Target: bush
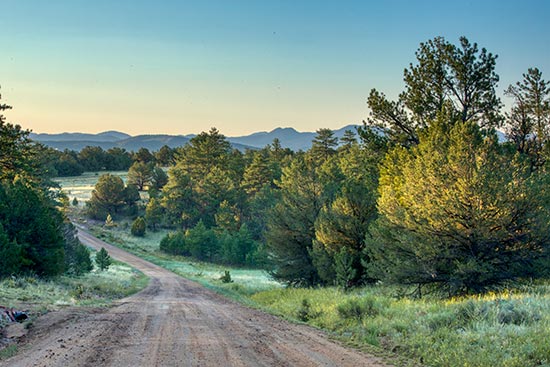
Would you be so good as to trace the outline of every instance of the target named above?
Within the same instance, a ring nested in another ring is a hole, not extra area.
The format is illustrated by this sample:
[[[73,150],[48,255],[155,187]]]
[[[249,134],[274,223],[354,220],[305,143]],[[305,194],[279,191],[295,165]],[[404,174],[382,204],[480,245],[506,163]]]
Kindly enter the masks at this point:
[[[374,297],[366,296],[358,299],[354,298],[350,299],[344,303],[337,306],[337,310],[340,317],[344,319],[352,319],[361,320],[364,316],[373,317],[377,316],[380,312],[380,307],[377,303]]]
[[[131,233],[133,236],[142,237],[145,235],[146,229],[146,225],[145,221],[143,217],[138,217],[133,223],[131,229]]]
[[[221,276],[220,279],[223,283],[232,283],[233,281],[230,274],[230,271],[226,271],[225,270],[224,275]]]

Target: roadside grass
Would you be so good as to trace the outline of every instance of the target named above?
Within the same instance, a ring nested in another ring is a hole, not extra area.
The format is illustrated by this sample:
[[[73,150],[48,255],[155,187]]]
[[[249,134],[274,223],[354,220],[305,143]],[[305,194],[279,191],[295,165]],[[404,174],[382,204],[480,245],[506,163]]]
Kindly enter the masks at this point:
[[[285,287],[271,279],[265,271],[241,269],[198,262],[187,258],[171,256],[160,252],[158,246],[166,231],[148,232],[144,238],[130,236],[128,224],[123,222],[113,229],[100,226],[90,226],[96,236],[183,276],[199,282],[209,288],[239,301],[295,321],[303,322],[328,331],[336,338],[351,345],[369,350],[383,351],[405,357],[401,360],[389,359],[394,365],[419,365],[448,367],[500,366],[509,367],[550,366],[550,285],[549,281],[533,283],[480,296],[446,299],[428,296],[420,300],[405,296],[403,289],[378,285],[347,291],[334,287],[305,289]],[[230,272],[232,283],[223,283],[220,279],[226,270]]]
[[[244,303],[251,304],[250,295],[266,290],[281,288],[281,284],[273,280],[265,270],[257,269],[240,268],[203,262],[184,257],[165,254],[159,250],[160,240],[170,231],[162,230],[154,232],[148,231],[144,237],[135,237],[130,234],[128,222],[118,222],[116,227],[107,228],[101,225],[89,225],[89,230],[96,236],[111,244],[115,245],[186,278],[193,280],[211,289]],[[232,281],[231,283],[224,283],[221,279],[225,272],[229,270]]]
[[[148,232],[144,238],[132,237],[122,224],[116,228],[92,227],[92,231],[99,237],[178,274],[198,282],[215,291],[249,305],[295,321],[303,322],[328,331],[336,338],[351,345],[371,351],[386,351],[390,354],[407,357],[398,363],[391,358],[392,363],[400,365],[453,366],[504,366],[509,367],[550,366],[550,349],[547,344],[550,339],[550,284],[546,282],[534,283],[510,290],[478,296],[448,299],[429,297],[418,299],[402,296],[403,289],[377,285],[349,291],[334,287],[314,288],[309,289],[285,287],[271,279],[265,271],[235,268],[199,262],[187,258],[168,255],[160,252],[158,246],[166,231]],[[220,279],[226,269],[230,273],[233,283],[223,283]]]
[[[108,270],[100,271],[95,268],[92,272],[79,276],[62,276],[50,279],[42,279],[31,276],[12,277],[0,281],[0,304],[4,306],[18,309],[29,310],[30,315],[43,313],[49,310],[54,310],[66,306],[104,306],[109,304],[114,300],[126,297],[144,288],[148,283],[148,278],[140,272],[122,263],[114,261]]]

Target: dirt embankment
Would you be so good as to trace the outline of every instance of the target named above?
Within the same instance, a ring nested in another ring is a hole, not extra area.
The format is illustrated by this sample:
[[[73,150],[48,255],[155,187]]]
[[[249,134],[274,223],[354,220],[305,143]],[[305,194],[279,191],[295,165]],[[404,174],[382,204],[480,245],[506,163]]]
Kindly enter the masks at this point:
[[[117,302],[115,306],[107,309],[68,309],[47,314],[36,321],[26,337],[20,353],[10,359],[0,362],[0,366],[133,366],[206,366],[386,366],[380,359],[345,347],[327,339],[326,335],[315,329],[302,325],[295,325],[265,313],[242,306],[157,266],[80,231],[79,236],[82,242],[97,249],[105,247],[113,257],[127,263],[143,272],[151,278],[150,285],[140,293]]]

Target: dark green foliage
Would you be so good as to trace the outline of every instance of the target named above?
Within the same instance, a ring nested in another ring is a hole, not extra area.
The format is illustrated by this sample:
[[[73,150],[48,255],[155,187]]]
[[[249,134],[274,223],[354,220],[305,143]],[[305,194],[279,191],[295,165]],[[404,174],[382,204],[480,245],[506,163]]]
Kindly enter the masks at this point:
[[[309,302],[306,298],[302,300],[301,308],[298,310],[297,315],[298,320],[305,322],[307,322],[311,317],[310,315],[311,311],[311,307]]]
[[[53,158],[53,163],[58,176],[62,177],[69,176],[79,176],[84,172],[84,168],[79,161],[77,153],[73,151],[67,150],[60,152],[54,150],[55,154]]]
[[[136,209],[136,203],[140,198],[139,193],[136,187],[132,185],[125,187],[121,178],[110,174],[105,174],[100,176],[94,190],[93,189],[91,199],[87,202],[89,215],[93,218],[103,220],[110,214],[114,216],[122,214],[132,215]]]
[[[57,275],[64,271],[64,241],[60,229],[63,219],[62,214],[53,205],[52,201],[40,191],[20,180],[12,183],[0,182],[0,223],[2,223],[4,232],[7,236],[9,247],[14,254],[21,253],[19,270],[23,272],[33,272],[41,276]]]
[[[86,146],[79,152],[78,157],[80,163],[84,169],[84,171],[90,172],[104,170],[107,168],[107,157],[105,151],[101,147],[97,146]]]
[[[87,247],[80,243],[76,235],[76,231],[74,227],[70,222],[65,222],[63,228],[65,243],[65,273],[72,275],[80,275],[90,271],[94,268],[91,261],[90,252]]]
[[[155,166],[152,171],[150,185],[150,189],[161,190],[167,184],[168,180],[168,176],[164,170],[159,166]]]
[[[128,185],[135,185],[139,191],[143,191],[145,187],[150,185],[152,181],[153,173],[153,168],[151,164],[140,161],[137,161],[133,163],[128,172]]]
[[[112,263],[111,258],[107,251],[103,246],[96,254],[95,259],[96,264],[100,270],[101,271],[107,270],[111,264]]]
[[[218,258],[220,262],[235,265],[255,265],[254,262],[253,257],[258,247],[257,242],[253,240],[252,236],[245,223],[237,232],[222,231],[218,236],[219,249]]]
[[[162,167],[166,167],[171,166],[174,162],[174,160],[175,150],[171,148],[166,145],[164,145],[154,154],[156,163]]]
[[[344,319],[351,319],[360,320],[366,317],[373,317],[377,316],[380,312],[380,307],[374,298],[370,296],[365,296],[358,299],[351,299],[346,302],[342,304],[338,305],[337,310],[340,317]]]
[[[144,218],[142,217],[137,217],[132,224],[131,229],[131,233],[133,236],[142,237],[145,235],[146,229],[146,223]]]
[[[345,289],[349,288],[358,282],[357,276],[359,272],[358,270],[361,266],[360,261],[359,254],[355,254],[348,250],[347,248],[343,247],[339,252],[334,255],[334,267],[336,279],[336,284],[341,287]]]
[[[10,241],[9,237],[5,232],[1,223],[0,224],[0,278],[16,274],[20,272],[22,265],[22,259],[24,259],[24,255],[21,247],[14,241]]]
[[[275,278],[293,285],[313,285],[319,283],[320,279],[311,258],[310,254],[315,236],[315,221],[323,203],[323,187],[316,168],[311,161],[301,158],[293,161],[289,167],[283,169],[283,175],[279,184],[281,188],[281,198],[275,205],[268,218],[268,229],[266,233],[267,249],[274,267],[273,274]]]
[[[119,171],[123,171],[128,170],[132,163],[132,157],[130,153],[123,148],[114,147],[107,150],[105,154],[105,166],[106,170]]]
[[[532,170],[538,169],[544,165],[548,158],[548,143],[550,140],[550,84],[542,78],[542,74],[538,68],[529,68],[527,73],[523,75],[523,80],[515,85],[510,85],[505,93],[514,99],[514,104],[509,115],[507,115],[506,125],[509,139],[513,142],[518,152],[525,154],[530,158]]]
[[[230,271],[224,271],[224,273],[220,278],[220,280],[224,283],[232,283],[233,281],[230,274]]]
[[[215,260],[218,244],[217,238],[213,230],[207,228],[202,221],[200,221],[195,227],[184,232],[180,231],[169,234],[161,240],[160,247],[161,251],[184,256],[191,256],[199,260],[206,260],[211,261]]]
[[[388,101],[384,94],[374,89],[370,93],[368,101],[371,112],[368,125],[383,128],[393,142],[406,146],[410,146],[419,143],[419,132],[429,126],[444,109],[452,116],[452,121],[473,121],[484,127],[497,127],[501,122],[500,109],[501,103],[496,94],[496,88],[499,78],[495,72],[496,56],[483,49],[479,50],[477,44],[471,44],[465,37],[461,37],[459,45],[451,44],[441,37],[422,43],[416,53],[417,63],[404,70],[405,91],[400,94],[398,101]]]
[[[154,162],[155,159],[153,154],[146,148],[142,147],[133,155],[133,161],[137,163],[149,164]]]
[[[189,256],[189,252],[186,246],[185,241],[185,233],[181,231],[169,233],[160,241],[160,250],[169,254],[185,256]]]
[[[155,198],[151,198],[146,208],[145,215],[145,220],[148,226],[151,230],[156,231],[158,227],[160,227],[163,221],[164,214],[164,210],[161,205],[159,200]]]

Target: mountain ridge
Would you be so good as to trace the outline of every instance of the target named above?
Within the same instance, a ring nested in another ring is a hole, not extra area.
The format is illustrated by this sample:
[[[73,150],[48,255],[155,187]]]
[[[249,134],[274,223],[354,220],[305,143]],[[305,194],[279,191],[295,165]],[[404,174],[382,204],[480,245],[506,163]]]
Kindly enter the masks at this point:
[[[66,149],[79,151],[88,146],[99,146],[105,150],[116,147],[123,148],[129,151],[136,151],[144,147],[151,151],[155,151],[166,145],[173,148],[187,144],[195,134],[180,135],[160,134],[145,134],[134,136],[118,131],[111,130],[95,134],[74,132],[70,133],[65,132],[57,134],[31,133],[30,138],[58,150]],[[268,132],[264,131],[255,132],[248,135],[232,137],[226,136],[227,140],[231,143],[233,147],[242,151],[249,149],[260,149],[272,143],[274,139],[279,139],[282,147],[291,149],[296,151],[309,149],[316,134],[315,132],[300,132],[291,127],[278,127]],[[354,131],[358,125],[351,124],[333,131],[336,137],[341,138],[346,130]]]

